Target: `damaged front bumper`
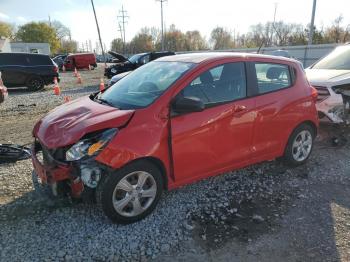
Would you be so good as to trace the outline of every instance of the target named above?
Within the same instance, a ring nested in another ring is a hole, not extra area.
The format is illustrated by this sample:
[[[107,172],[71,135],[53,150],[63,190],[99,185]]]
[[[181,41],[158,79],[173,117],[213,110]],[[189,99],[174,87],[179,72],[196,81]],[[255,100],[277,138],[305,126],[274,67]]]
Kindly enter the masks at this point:
[[[93,159],[91,159],[84,161],[78,161],[73,163],[60,161],[54,158],[50,152],[36,140],[32,147],[32,161],[35,173],[41,185],[46,185],[50,187],[54,196],[63,195],[69,195],[74,198],[79,198],[84,197],[85,194],[90,195],[96,186],[97,186],[102,174],[103,167]]]

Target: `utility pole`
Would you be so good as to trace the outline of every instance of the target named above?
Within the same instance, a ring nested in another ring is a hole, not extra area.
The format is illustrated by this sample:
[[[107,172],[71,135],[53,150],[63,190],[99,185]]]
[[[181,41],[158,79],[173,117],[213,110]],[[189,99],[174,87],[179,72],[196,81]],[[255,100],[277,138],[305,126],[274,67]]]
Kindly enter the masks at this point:
[[[309,33],[308,46],[312,45],[313,36],[314,30],[314,21],[315,17],[316,5],[317,0],[313,0],[313,4],[311,20]]]
[[[52,26],[51,22],[51,18],[49,14],[48,16],[49,20],[49,26],[51,27]]]
[[[127,11],[125,10],[124,9],[122,5],[122,9],[123,10],[119,11],[120,15],[116,17],[119,19],[121,19],[121,22],[119,23],[119,27],[121,23],[121,25],[123,33],[123,52],[125,55],[126,51],[126,47],[125,30],[125,24],[128,22],[125,20],[129,18],[129,16],[127,16]]]
[[[167,2],[167,0],[155,0],[158,1],[161,3],[161,26],[162,42],[162,51],[164,51],[164,29],[163,14],[163,2]]]
[[[101,38],[100,31],[97,18],[94,5],[93,0],[91,0],[91,2],[94,14],[97,30],[98,32],[99,40],[102,52],[103,57],[105,64],[106,67],[106,59],[104,51],[102,42]]]
[[[273,41],[273,36],[274,32],[273,30],[275,30],[275,26],[276,16],[278,3],[276,3],[278,2],[274,3],[274,14],[272,27],[273,27],[272,33],[271,31],[270,45],[272,45]]]

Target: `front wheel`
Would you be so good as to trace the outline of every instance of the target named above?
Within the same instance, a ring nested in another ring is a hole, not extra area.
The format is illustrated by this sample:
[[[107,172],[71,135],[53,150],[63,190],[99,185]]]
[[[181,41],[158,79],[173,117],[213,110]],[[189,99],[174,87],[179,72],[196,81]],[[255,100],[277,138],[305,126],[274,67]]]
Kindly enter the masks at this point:
[[[298,166],[305,163],[308,159],[312,152],[315,135],[315,130],[311,126],[306,124],[302,124],[294,130],[290,137],[285,151],[284,158],[289,166]]]
[[[105,214],[114,222],[125,224],[133,223],[142,219],[152,212],[160,199],[163,187],[163,183],[161,174],[158,168],[151,163],[146,161],[137,161],[105,177],[98,187],[96,194],[97,202],[102,208]]]

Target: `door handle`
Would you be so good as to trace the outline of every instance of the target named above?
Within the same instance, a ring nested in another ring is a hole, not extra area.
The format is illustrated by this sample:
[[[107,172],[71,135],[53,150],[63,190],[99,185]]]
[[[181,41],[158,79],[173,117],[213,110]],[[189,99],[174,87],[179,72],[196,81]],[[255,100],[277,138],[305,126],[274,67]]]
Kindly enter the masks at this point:
[[[234,107],[234,111],[235,113],[239,112],[246,111],[247,107],[243,105],[238,105]]]

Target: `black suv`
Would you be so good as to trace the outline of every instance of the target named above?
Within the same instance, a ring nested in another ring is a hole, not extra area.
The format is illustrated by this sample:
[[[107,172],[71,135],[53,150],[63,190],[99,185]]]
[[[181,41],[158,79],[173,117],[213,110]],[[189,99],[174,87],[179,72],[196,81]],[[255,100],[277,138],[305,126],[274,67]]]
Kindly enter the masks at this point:
[[[152,52],[142,53],[136,54],[128,58],[118,53],[111,51],[107,52],[114,57],[113,62],[117,63],[105,68],[105,72],[104,75],[111,79],[114,75],[125,72],[134,70],[139,67],[149,62],[161,57],[166,56],[175,55],[175,53],[170,51],[156,52]]]
[[[48,55],[25,53],[0,53],[0,70],[2,73],[2,78],[5,86],[10,87],[17,87],[26,86],[29,90],[34,91],[38,90],[43,89],[45,85],[53,84],[55,76],[59,82],[58,67]]]

